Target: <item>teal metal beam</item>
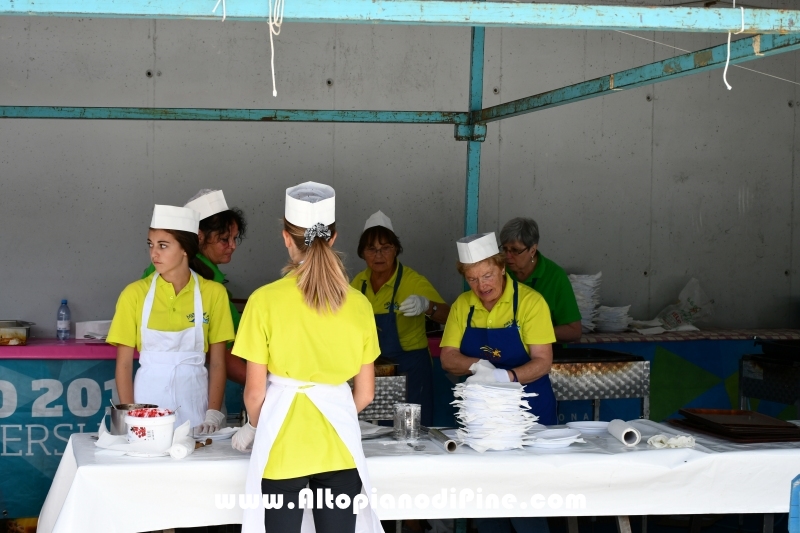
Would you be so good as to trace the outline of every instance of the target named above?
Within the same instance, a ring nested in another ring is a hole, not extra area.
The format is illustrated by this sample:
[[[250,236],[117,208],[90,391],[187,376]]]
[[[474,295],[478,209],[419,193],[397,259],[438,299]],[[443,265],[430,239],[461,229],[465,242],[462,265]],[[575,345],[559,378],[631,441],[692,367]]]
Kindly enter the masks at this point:
[[[591,80],[472,112],[470,123],[486,123],[610,94],[624,90],[665,81],[724,67],[727,54],[727,44],[717,46],[678,56],[665,60],[626,70]],[[789,35],[758,35],[731,42],[730,64],[735,64],[800,49],[800,33]]]
[[[467,124],[469,113],[465,112],[418,111],[314,110],[237,109],[167,108],[105,107],[57,107],[35,106],[0,106],[0,118],[69,119],[147,120],[274,122],[326,122],[349,123],[405,123],[428,124]]]
[[[468,140],[467,145],[466,177],[465,198],[465,235],[470,235],[476,233],[478,229],[480,171],[481,150],[482,141]],[[470,74],[469,99],[469,112],[479,111],[482,107],[484,68],[484,57],[485,27],[472,27],[471,34]]]
[[[626,6],[602,5],[571,5],[551,3],[483,2],[457,0],[304,0],[286,2],[284,22],[349,23],[507,27],[525,27],[529,28],[707,32],[725,33],[742,29],[741,10],[728,8]],[[134,18],[220,20],[221,8],[212,14],[213,0],[0,0],[0,15]],[[749,33],[788,33],[800,31],[800,10],[757,9],[744,9],[744,32]],[[268,6],[263,0],[236,0],[227,3],[227,19],[233,21],[266,21]]]

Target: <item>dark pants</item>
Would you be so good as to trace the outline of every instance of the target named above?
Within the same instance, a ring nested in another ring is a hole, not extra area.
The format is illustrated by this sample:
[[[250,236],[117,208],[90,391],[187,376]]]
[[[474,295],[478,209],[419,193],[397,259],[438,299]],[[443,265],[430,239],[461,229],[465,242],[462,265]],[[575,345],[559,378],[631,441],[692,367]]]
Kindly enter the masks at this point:
[[[262,479],[262,494],[273,495],[273,499],[279,495],[283,496],[283,505],[278,509],[265,509],[265,533],[300,533],[304,509],[299,506],[299,492],[308,486],[312,491],[314,498],[313,516],[317,533],[341,533],[354,532],[357,514],[353,513],[352,499],[361,493],[362,484],[357,469],[350,469],[322,473],[296,478],[278,480]],[[324,492],[328,488],[334,502],[340,494],[348,495],[350,504],[342,510],[334,503],[330,509],[323,499],[321,509],[317,509],[317,488]]]

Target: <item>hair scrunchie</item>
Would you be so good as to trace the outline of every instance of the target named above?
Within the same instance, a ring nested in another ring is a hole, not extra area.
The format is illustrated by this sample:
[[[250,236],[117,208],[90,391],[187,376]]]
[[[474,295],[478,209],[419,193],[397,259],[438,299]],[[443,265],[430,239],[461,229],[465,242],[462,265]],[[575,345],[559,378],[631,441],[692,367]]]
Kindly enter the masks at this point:
[[[322,223],[318,223],[305,230],[304,235],[304,242],[306,246],[310,246],[315,238],[319,237],[324,238],[326,242],[330,240],[331,236],[331,232],[328,226]]]

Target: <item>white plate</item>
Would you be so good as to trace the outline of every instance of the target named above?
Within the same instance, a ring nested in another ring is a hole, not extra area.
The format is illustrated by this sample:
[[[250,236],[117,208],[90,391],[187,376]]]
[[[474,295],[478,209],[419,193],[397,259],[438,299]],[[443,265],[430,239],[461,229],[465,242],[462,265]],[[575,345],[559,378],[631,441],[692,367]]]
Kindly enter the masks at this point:
[[[129,451],[124,453],[125,455],[133,457],[150,458],[154,457],[158,457],[169,456],[169,451],[158,453],[153,453],[137,452]]]
[[[210,438],[213,440],[224,440],[232,438],[233,434],[235,434],[238,428],[227,428],[222,428],[215,432],[210,434],[201,433],[197,433],[192,436],[195,440],[201,441],[205,441],[205,439]]]
[[[526,445],[535,448],[550,449],[565,448],[571,445],[574,441],[571,439],[567,440],[559,441],[544,441],[538,440]]]
[[[537,433],[536,436],[537,440],[552,441],[557,441],[573,439],[580,436],[581,432],[576,429],[549,429]]]
[[[607,433],[608,422],[594,421],[578,421],[574,422],[568,422],[566,425],[570,428],[580,431],[582,435],[599,435]]]
[[[487,388],[492,389],[502,389],[506,391],[518,391],[523,387],[518,383],[467,383],[469,384],[480,385]]]

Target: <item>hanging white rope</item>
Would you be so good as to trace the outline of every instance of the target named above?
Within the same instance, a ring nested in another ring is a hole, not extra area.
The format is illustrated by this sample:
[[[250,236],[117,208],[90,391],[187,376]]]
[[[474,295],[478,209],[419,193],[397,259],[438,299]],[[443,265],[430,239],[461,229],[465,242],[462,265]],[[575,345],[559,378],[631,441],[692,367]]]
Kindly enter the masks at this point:
[[[284,10],[285,0],[275,0],[274,9],[272,0],[268,0],[269,4],[268,22],[270,34],[271,58],[271,67],[273,90],[273,97],[277,97],[277,94],[275,78],[274,55],[274,48],[273,35],[277,36],[280,34]]]
[[[223,9],[222,21],[224,22],[226,18],[226,5],[225,0],[218,0],[213,10],[212,9],[212,13],[215,13],[220,3],[222,3]]]
[[[732,86],[728,83],[727,78],[727,71],[729,66],[730,58],[731,33],[729,31],[727,38],[727,55],[725,67],[723,73],[723,80],[728,90],[732,90]],[[739,34],[744,32],[744,8],[740,6],[741,14],[741,30],[734,34]],[[733,0],[733,7],[735,10],[735,0]]]

